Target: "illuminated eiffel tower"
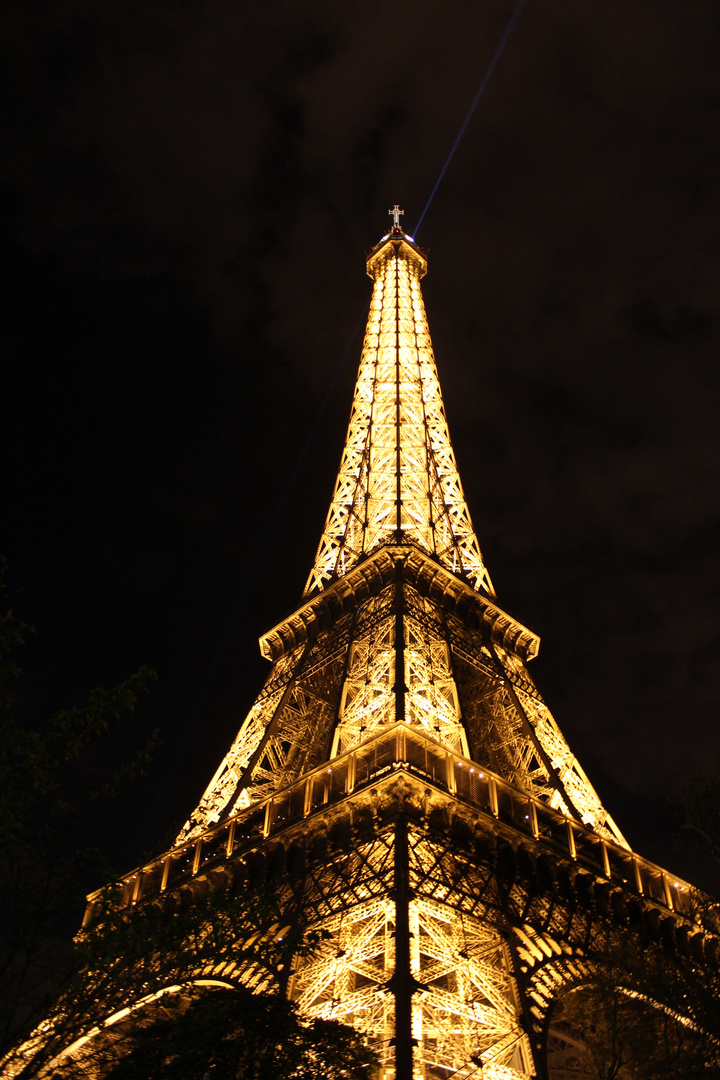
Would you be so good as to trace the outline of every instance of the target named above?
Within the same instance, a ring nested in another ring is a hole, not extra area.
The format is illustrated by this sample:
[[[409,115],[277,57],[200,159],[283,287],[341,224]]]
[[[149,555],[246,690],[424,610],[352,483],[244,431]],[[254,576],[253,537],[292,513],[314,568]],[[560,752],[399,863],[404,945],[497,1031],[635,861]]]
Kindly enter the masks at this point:
[[[273,664],[265,684],[174,849],[123,878],[121,904],[129,910],[181,894],[193,901],[232,882],[250,890],[267,879],[302,926],[323,932],[318,948],[296,958],[284,988],[306,1016],[338,1019],[364,1032],[382,1059],[381,1080],[565,1078],[569,1045],[553,1027],[551,1010],[561,988],[582,977],[585,953],[600,930],[628,920],[703,957],[709,945],[690,920],[684,884],[632,852],[573,755],[526,669],[538,650],[539,638],[499,606],[471,522],[451,445],[420,287],[427,265],[424,253],[402,229],[396,205],[390,230],[366,257],[373,290],[347,438],[327,520],[301,605],[260,639],[261,653]],[[224,979],[243,979],[224,964]],[[89,897],[88,920],[101,894]],[[221,977],[210,963],[204,978]]]

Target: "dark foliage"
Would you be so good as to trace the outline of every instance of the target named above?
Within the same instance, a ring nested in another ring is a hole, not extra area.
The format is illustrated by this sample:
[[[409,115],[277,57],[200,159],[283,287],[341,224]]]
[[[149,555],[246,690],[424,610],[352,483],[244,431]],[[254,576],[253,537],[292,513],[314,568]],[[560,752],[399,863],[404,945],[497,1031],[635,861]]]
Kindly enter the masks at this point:
[[[93,827],[100,806],[117,798],[147,768],[157,740],[155,735],[112,774],[97,781],[87,763],[96,745],[122,717],[134,711],[141,696],[146,693],[156,676],[145,666],[115,687],[92,689],[83,705],[38,718],[28,714],[15,688],[21,674],[17,656],[33,629],[14,618],[2,565],[0,575],[0,881],[0,1055],[43,1013],[73,966],[68,940],[76,925],[82,899],[82,884],[91,866],[96,872],[102,862]]]
[[[368,1080],[376,1059],[353,1029],[332,1021],[305,1021],[300,1018],[295,1007],[282,996],[252,993],[242,988],[238,990],[216,990],[192,997],[188,1003],[173,1003],[152,1023],[128,1037],[130,1049],[107,1075],[110,1080],[187,1080],[206,1076],[211,1080],[274,1080],[278,1077],[314,1080]]]

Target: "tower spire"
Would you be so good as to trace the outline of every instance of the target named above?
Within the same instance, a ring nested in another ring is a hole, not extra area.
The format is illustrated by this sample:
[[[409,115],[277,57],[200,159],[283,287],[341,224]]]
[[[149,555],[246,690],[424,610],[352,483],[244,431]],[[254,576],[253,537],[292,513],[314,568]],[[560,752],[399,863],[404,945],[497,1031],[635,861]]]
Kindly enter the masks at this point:
[[[479,547],[465,499],[450,439],[420,284],[428,268],[424,252],[400,229],[399,218],[404,212],[395,203],[392,230],[368,253],[367,272],[373,281],[373,291],[347,435],[329,512],[305,592],[308,597],[323,589],[386,543],[414,544],[480,592],[493,597],[494,590]]]

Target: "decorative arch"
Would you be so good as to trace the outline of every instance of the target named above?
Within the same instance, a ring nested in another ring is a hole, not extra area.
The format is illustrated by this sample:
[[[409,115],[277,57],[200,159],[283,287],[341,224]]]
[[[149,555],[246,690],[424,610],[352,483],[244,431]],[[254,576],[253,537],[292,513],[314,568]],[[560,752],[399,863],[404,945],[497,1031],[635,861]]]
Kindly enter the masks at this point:
[[[114,1012],[66,1047],[49,1062],[46,1070],[49,1075],[65,1061],[76,1054],[94,1040],[106,1033],[116,1025],[127,1020],[144,1009],[165,997],[186,992],[193,987],[201,987],[216,988],[234,991],[238,989],[239,985],[227,979],[211,976],[197,976],[161,988],[153,993],[144,995],[128,1005]]]

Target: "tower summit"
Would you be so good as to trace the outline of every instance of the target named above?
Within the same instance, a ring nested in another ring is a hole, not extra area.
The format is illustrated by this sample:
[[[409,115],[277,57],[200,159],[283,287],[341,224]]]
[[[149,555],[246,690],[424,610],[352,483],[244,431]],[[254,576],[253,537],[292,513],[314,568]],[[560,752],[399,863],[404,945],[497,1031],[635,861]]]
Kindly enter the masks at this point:
[[[347,437],[330,508],[306,591],[307,596],[327,586],[379,547],[390,542],[415,545],[475,588],[493,596],[492,584],[482,558],[463,493],[449,434],[420,285],[428,267],[424,254],[399,226],[400,208],[392,209],[393,226],[367,256],[367,271],[374,284]]]
[[[230,955],[204,952],[201,965],[184,946],[160,957],[154,982],[120,958],[88,1013],[57,1012],[18,1054],[45,1056],[32,1077],[50,1076],[55,1063],[85,1054],[92,1040],[163,994],[182,993],[190,986],[273,986],[292,998],[306,1017],[341,1019],[363,1033],[381,1057],[380,1080],[530,1080],[560,1080],[578,1045],[555,1026],[553,1008],[563,989],[590,978],[591,965],[629,911],[644,941],[663,934],[706,955],[711,937],[693,923],[684,884],[632,852],[575,758],[527,670],[540,639],[499,605],[476,538],[453,454],[420,285],[428,267],[425,255],[400,226],[401,209],[394,205],[390,230],[366,257],[373,290],[345,447],[318,551],[299,608],[260,638],[261,653],[272,663],[268,677],[206,791],[170,851],[88,898],[85,926],[102,922],[109,905],[129,921],[191,908],[209,923],[203,942],[214,940],[205,906],[213,893],[252,897],[272,883],[279,916],[263,933],[281,943],[290,927],[315,936],[315,948],[286,955],[276,969],[259,972],[246,950],[257,936],[238,914]]]

